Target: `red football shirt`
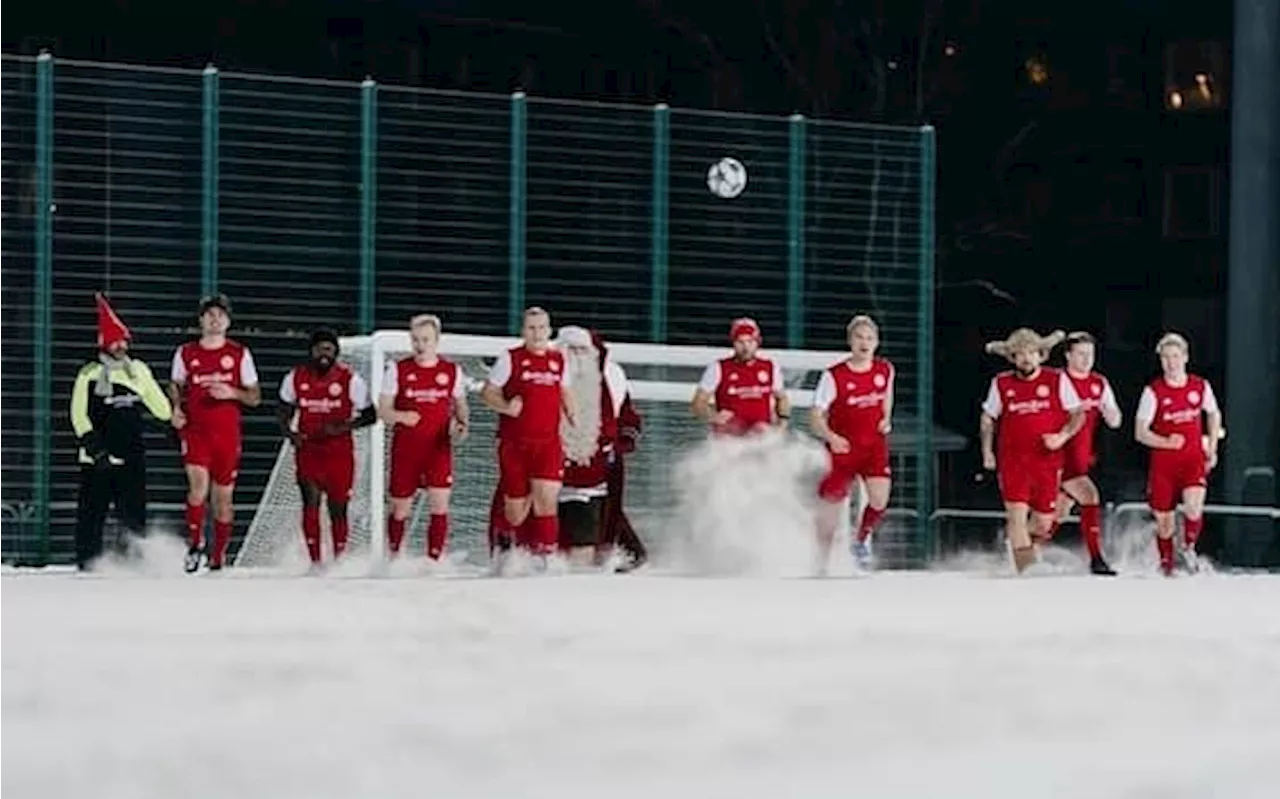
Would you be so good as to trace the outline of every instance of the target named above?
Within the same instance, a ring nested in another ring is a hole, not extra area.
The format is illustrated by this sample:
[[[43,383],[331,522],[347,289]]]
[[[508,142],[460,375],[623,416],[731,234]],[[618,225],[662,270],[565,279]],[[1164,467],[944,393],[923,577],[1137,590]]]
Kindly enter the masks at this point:
[[[1109,382],[1104,376],[1096,372],[1092,372],[1082,377],[1078,377],[1065,369],[1064,373],[1071,382],[1081,403],[1085,421],[1080,431],[1068,441],[1064,449],[1072,451],[1077,457],[1077,462],[1088,464],[1092,459],[1096,430],[1104,408],[1119,412],[1118,404]]]
[[[1061,451],[1051,452],[1044,447],[1042,436],[1060,431],[1070,413],[1080,407],[1081,403],[1070,380],[1058,369],[1042,367],[1034,377],[1025,380],[1010,370],[993,378],[986,398],[982,406],[983,413],[997,420],[997,461],[1030,457],[1061,456]]]
[[[851,442],[863,444],[876,442],[884,438],[879,428],[884,419],[886,401],[893,393],[895,370],[891,363],[885,359],[874,358],[866,371],[855,371],[846,360],[823,372],[815,391],[814,406],[827,414],[827,424],[830,430]]]
[[[768,359],[759,357],[744,362],[731,357],[709,364],[698,383],[699,389],[713,395],[717,411],[728,410],[734,417],[728,424],[729,429],[740,432],[773,422],[775,398],[784,391],[781,369]]]
[[[502,389],[504,397],[509,400],[517,396],[522,399],[523,407],[519,417],[502,416],[499,423],[498,436],[508,440],[542,440],[559,438],[562,402],[561,391],[570,384],[562,353],[553,349],[548,349],[541,353],[536,353],[522,345],[502,353],[489,371],[488,382]]]
[[[1135,416],[1139,422],[1148,422],[1152,432],[1162,436],[1167,436],[1177,433],[1184,437],[1183,447],[1179,450],[1152,449],[1153,458],[1201,457],[1203,453],[1203,430],[1202,413],[1218,412],[1216,398],[1208,381],[1198,376],[1189,374],[1183,386],[1172,386],[1162,377],[1155,379],[1143,390]]]
[[[396,425],[395,436],[408,436],[414,439],[435,440],[447,431],[455,401],[465,395],[466,379],[462,369],[455,363],[440,357],[431,365],[422,365],[410,357],[389,364],[384,373],[379,395],[394,397],[394,408],[399,411],[416,411],[420,417],[418,424],[412,428]]]
[[[226,383],[235,388],[246,389],[258,385],[258,376],[252,355],[248,348],[228,338],[220,348],[206,349],[197,341],[189,342],[179,347],[175,352],[171,368],[171,379],[174,383],[185,386],[185,412],[187,416],[187,425],[190,430],[222,436],[239,436],[241,427],[241,403],[236,399],[218,400],[209,395],[209,387],[215,383]]]
[[[297,430],[304,435],[313,435],[321,430],[326,424],[350,420],[370,405],[368,387],[364,380],[345,363],[336,363],[323,374],[305,364],[297,366],[287,373],[279,389],[280,401],[299,408],[295,419]],[[351,442],[353,437],[349,433],[323,440]]]

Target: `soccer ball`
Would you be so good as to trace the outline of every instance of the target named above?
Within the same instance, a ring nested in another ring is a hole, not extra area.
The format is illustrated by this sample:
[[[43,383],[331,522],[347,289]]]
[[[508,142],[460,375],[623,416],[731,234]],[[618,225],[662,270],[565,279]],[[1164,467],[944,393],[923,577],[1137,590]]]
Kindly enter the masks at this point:
[[[709,168],[707,175],[707,187],[715,195],[725,199],[731,199],[736,197],[744,191],[747,183],[747,173],[743,164],[733,157],[724,157]]]

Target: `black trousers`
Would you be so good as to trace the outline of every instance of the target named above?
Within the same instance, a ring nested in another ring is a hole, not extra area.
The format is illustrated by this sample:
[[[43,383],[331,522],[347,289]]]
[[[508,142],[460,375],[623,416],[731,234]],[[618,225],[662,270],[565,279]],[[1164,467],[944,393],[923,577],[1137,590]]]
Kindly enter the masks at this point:
[[[104,528],[109,510],[114,506],[119,524],[125,531],[134,535],[143,535],[146,523],[146,473],[145,458],[133,458],[120,465],[82,465],[78,499],[76,536],[76,565],[84,569],[93,560],[102,554],[104,547]]]

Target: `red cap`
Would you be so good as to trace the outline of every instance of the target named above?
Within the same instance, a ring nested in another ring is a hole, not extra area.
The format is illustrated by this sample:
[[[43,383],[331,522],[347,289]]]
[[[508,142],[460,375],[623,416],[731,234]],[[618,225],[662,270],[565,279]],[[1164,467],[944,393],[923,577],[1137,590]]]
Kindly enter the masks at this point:
[[[742,317],[734,320],[731,325],[730,340],[732,342],[743,337],[752,337],[759,343],[762,337],[760,329],[757,323],[752,318]]]
[[[104,296],[100,293],[95,293],[97,308],[97,341],[99,349],[105,350],[118,343],[130,341],[132,337],[129,330],[115,313]]]

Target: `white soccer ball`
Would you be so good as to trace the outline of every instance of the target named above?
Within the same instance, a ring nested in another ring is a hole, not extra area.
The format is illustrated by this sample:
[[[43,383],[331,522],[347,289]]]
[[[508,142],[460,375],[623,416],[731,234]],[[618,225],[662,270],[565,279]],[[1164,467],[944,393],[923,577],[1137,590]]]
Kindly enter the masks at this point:
[[[725,199],[731,199],[737,197],[745,190],[747,183],[747,172],[743,164],[733,157],[724,157],[709,168],[707,175],[707,187],[715,195]]]

